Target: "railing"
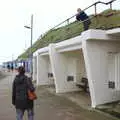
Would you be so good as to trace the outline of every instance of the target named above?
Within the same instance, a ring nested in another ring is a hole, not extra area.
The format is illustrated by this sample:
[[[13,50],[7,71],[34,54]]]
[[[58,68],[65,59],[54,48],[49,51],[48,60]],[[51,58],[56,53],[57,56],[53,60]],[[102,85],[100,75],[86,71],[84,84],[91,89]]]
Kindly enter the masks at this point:
[[[94,12],[95,16],[92,16],[87,19],[90,19],[94,18],[97,14],[97,5],[100,4],[109,5],[111,10],[112,8],[113,1],[114,2],[118,0],[112,0],[108,2],[106,2],[98,1],[84,9],[81,11],[84,11],[92,7],[94,7]],[[40,40],[41,39],[50,31],[54,30],[55,29],[61,25],[67,22],[67,24],[71,23],[69,21],[76,16],[76,14],[66,19],[60,23],[56,25],[44,33],[40,35],[38,39]],[[78,22],[80,23],[80,24],[87,20],[86,18],[86,20]]]
[[[96,16],[97,12],[97,4],[99,4],[110,5],[110,9],[112,9],[112,3],[116,1],[117,0],[112,0],[108,2],[102,2],[100,1],[96,2],[93,4],[82,10],[83,11],[84,11],[94,6],[95,14]],[[63,21],[52,28],[49,30],[52,30],[56,28],[66,22],[69,24],[70,19],[74,18],[76,15],[76,14],[72,16]]]
[[[109,5],[111,10],[112,8],[113,1],[114,2],[118,0],[112,0],[108,2],[106,2],[98,1],[84,9],[82,11],[88,10],[89,8],[94,7],[94,11],[95,17],[97,14],[97,5],[100,4]],[[67,24],[71,23],[69,21],[76,16],[76,14],[66,19],[60,23],[56,25],[50,29],[46,32],[40,35],[39,38],[40,39],[44,36],[50,31],[55,29],[61,25],[67,22]],[[83,21],[80,21],[80,23],[82,23],[87,20],[87,19]],[[91,20],[94,16],[91,16],[93,17],[90,17]]]

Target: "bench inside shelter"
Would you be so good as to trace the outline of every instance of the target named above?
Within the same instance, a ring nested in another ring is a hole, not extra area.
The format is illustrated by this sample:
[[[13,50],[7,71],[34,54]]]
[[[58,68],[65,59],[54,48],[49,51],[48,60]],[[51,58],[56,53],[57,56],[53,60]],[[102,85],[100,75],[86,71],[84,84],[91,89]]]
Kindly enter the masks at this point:
[[[76,83],[76,86],[83,89],[85,92],[89,92],[88,79],[84,77],[81,77],[83,78],[79,81],[81,82]]]

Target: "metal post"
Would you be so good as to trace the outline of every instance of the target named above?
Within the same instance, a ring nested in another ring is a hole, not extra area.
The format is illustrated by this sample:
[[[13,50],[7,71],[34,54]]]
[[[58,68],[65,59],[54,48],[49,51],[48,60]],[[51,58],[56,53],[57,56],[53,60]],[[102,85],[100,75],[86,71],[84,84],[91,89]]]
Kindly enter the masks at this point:
[[[33,70],[33,66],[32,63],[33,65],[32,59],[33,59],[32,46],[33,33],[33,15],[31,15],[31,44],[30,55],[31,67],[31,78],[32,76]]]
[[[110,9],[112,9],[112,1],[110,4]]]
[[[97,11],[97,3],[94,4],[95,12],[96,24],[96,26],[98,22]]]
[[[96,2],[94,6],[95,6],[95,15],[97,15],[97,11]]]
[[[30,49],[29,54],[30,52],[29,56],[30,62],[30,73],[32,78],[33,69],[33,65],[31,64],[33,64],[32,59],[33,59],[32,46],[33,32],[33,15],[31,15],[31,26],[24,26],[25,28],[30,29],[31,29],[31,38],[30,45]]]
[[[69,25],[69,19],[67,19],[67,25]]]

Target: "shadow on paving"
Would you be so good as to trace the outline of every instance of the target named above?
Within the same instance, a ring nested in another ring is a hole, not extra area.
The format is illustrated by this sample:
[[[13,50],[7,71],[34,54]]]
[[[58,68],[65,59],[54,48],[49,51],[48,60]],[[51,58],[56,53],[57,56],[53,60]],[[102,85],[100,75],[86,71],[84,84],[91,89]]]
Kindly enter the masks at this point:
[[[38,99],[36,100],[35,105],[35,120],[116,120],[116,119],[111,117],[111,116],[104,115],[100,113],[96,112],[93,110],[86,110],[82,108],[76,104],[69,100],[64,97],[59,96],[52,94],[49,92],[43,87],[38,87],[37,90]]]

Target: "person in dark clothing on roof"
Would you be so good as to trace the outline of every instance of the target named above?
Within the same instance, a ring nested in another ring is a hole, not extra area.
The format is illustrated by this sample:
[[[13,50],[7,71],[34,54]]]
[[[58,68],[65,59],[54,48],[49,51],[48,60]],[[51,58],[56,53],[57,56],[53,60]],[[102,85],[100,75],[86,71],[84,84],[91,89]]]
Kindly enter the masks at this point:
[[[76,19],[79,21],[83,21],[84,29],[84,30],[88,30],[89,26],[91,22],[87,14],[79,8],[77,10]]]
[[[33,109],[33,100],[29,100],[28,97],[28,87],[30,91],[35,91],[35,89],[33,85],[31,80],[25,75],[25,71],[24,67],[20,66],[18,69],[18,76],[17,74],[13,82],[12,91],[12,104],[15,106],[16,110],[16,114],[17,120],[23,120],[23,116],[26,109],[28,113],[28,120],[33,120],[34,113],[32,112],[34,112]]]

